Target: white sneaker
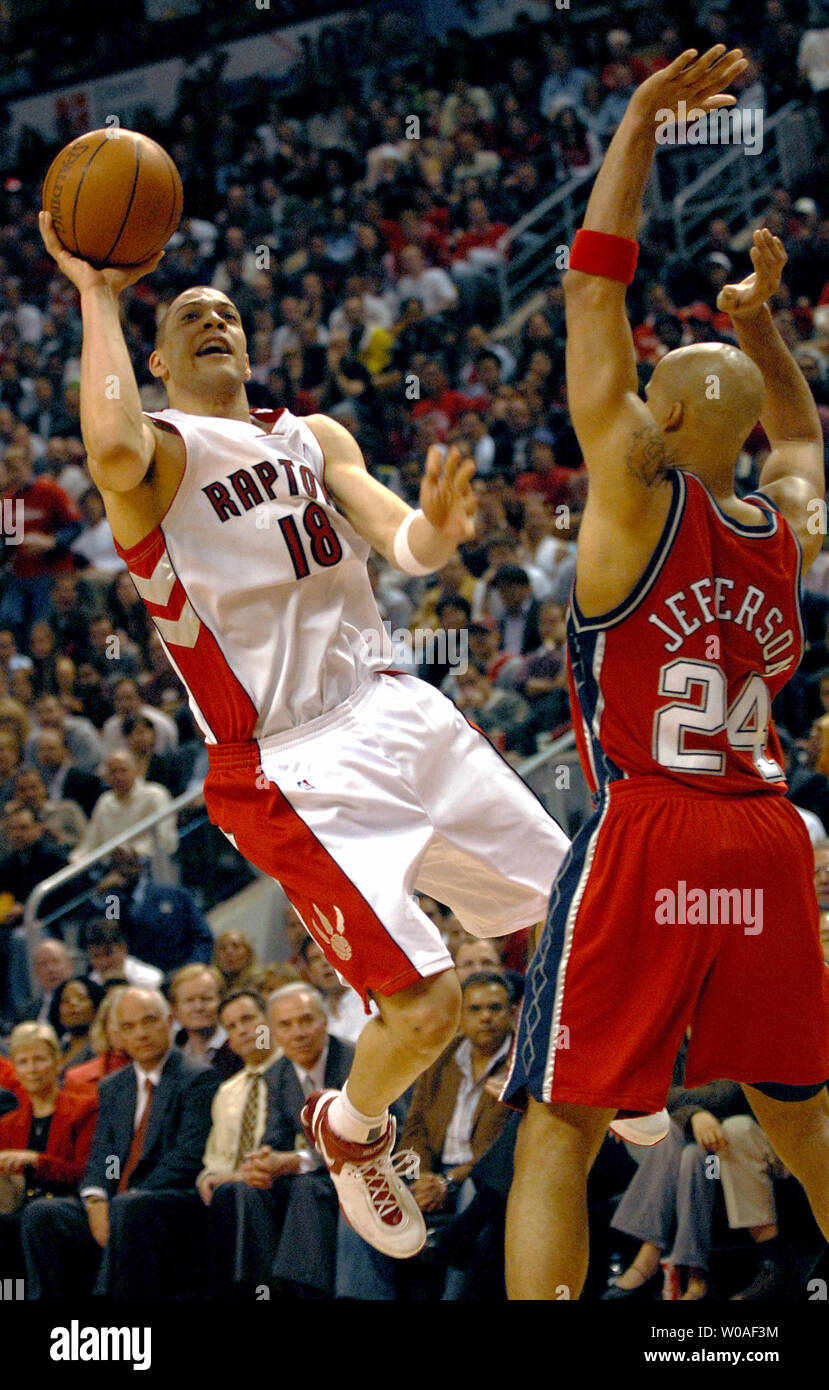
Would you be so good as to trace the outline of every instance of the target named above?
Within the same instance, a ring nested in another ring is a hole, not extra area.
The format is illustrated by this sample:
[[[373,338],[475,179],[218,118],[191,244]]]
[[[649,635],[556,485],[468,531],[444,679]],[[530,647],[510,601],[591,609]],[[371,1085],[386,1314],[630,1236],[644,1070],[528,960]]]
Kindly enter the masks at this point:
[[[344,1140],[334,1132],[328,1120],[328,1110],[338,1091],[313,1092],[300,1114],[306,1135],[325,1162],[336,1189],[341,1210],[352,1228],[370,1245],[382,1253],[399,1259],[416,1255],[426,1243],[427,1235],[424,1219],[410,1191],[401,1180],[401,1175],[416,1177],[419,1169],[418,1156],[408,1149],[391,1157],[396,1135],[396,1123],[392,1115],[382,1138],[367,1145]]]
[[[609,1126],[610,1131],[621,1139],[638,1146],[651,1147],[662,1141],[669,1132],[670,1118],[666,1109],[653,1114],[635,1117],[615,1118]]]

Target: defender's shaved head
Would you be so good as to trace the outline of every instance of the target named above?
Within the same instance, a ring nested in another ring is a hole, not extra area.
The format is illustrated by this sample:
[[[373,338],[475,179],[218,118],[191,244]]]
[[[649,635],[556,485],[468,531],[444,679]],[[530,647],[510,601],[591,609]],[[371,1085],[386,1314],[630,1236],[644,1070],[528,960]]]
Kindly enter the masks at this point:
[[[764,394],[762,375],[754,362],[736,346],[719,343],[702,343],[676,349],[668,353],[656,366],[646,389],[648,405],[663,435],[670,438],[670,449],[677,466],[684,466],[710,480],[721,473],[725,465],[732,467],[742,444],[761,414]]]

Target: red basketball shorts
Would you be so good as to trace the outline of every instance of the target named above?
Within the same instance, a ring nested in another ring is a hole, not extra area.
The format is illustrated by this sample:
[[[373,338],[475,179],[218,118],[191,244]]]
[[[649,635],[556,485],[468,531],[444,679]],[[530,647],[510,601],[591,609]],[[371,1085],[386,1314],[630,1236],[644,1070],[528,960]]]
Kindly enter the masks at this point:
[[[537,1099],[650,1113],[664,1106],[677,1052],[687,1027],[691,1030],[685,1077],[689,1088],[720,1078],[749,1083],[818,1084],[829,1078],[829,974],[820,947],[811,844],[800,815],[783,796],[716,797],[661,779],[643,777],[606,786],[598,811],[578,833],[554,888],[544,932],[528,973],[521,1019],[503,1099],[520,1105],[529,1093]]]

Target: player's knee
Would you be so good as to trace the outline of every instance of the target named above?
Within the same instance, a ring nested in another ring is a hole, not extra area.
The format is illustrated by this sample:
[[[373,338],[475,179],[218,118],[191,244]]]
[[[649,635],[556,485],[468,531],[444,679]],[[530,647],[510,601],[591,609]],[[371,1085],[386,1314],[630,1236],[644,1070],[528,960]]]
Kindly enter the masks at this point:
[[[593,1154],[597,1151],[606,1132],[612,1113],[592,1107],[540,1103],[531,1097],[519,1130],[519,1138],[525,1159],[555,1163],[567,1160],[590,1167]]]
[[[460,1012],[460,986],[454,971],[447,971],[383,1001],[381,1008],[385,1020],[400,1041],[415,1052],[436,1056],[457,1034]]]

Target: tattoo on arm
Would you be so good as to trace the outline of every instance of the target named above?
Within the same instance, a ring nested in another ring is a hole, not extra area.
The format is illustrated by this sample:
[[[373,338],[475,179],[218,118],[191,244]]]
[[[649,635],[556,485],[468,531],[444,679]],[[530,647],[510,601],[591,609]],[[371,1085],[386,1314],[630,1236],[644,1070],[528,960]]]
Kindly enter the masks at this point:
[[[650,424],[634,432],[625,461],[626,471],[647,487],[654,487],[662,481],[667,470],[675,465],[675,460],[666,447],[663,439]]]

